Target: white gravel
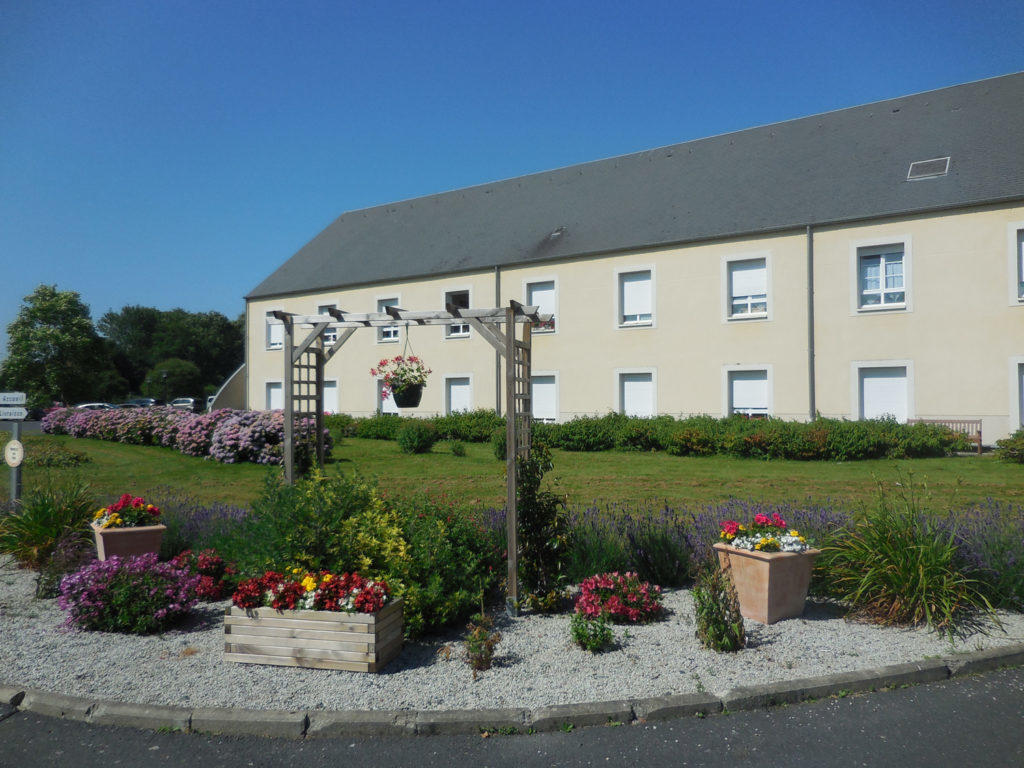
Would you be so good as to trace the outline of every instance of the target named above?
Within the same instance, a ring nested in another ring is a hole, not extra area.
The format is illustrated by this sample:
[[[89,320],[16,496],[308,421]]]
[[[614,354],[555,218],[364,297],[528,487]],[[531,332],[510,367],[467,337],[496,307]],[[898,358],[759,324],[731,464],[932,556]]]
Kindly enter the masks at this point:
[[[503,636],[493,669],[479,673],[476,681],[464,661],[458,633],[426,642],[407,643],[400,657],[376,674],[237,664],[223,660],[222,610],[228,603],[201,606],[193,623],[159,636],[143,637],[63,630],[64,615],[53,600],[34,600],[34,574],[0,566],[0,683],[24,685],[69,694],[142,703],[268,709],[404,709],[431,710],[536,706],[696,692],[720,695],[735,687],[843,672],[1024,642],[1024,615],[1000,614],[1004,629],[987,626],[989,634],[977,633],[951,644],[945,637],[924,631],[887,628],[844,621],[829,604],[810,602],[804,617],[767,626],[747,621],[750,646],[739,654],[719,654],[703,649],[695,639],[691,598],[688,589],[667,593],[665,603],[671,612],[666,620],[642,626],[616,627],[617,649],[596,656],[580,650],[568,639],[568,616],[528,616],[497,621]]]

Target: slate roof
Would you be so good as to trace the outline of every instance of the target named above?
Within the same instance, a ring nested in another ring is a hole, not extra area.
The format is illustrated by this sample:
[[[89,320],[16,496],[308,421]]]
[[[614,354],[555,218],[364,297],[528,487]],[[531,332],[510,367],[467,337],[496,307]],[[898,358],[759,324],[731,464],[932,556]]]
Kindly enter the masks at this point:
[[[608,252],[784,230],[1020,199],[1024,197],[1024,76],[1023,72],[516,178],[344,213],[246,296],[251,299]],[[911,162],[951,156],[948,176],[907,182]]]

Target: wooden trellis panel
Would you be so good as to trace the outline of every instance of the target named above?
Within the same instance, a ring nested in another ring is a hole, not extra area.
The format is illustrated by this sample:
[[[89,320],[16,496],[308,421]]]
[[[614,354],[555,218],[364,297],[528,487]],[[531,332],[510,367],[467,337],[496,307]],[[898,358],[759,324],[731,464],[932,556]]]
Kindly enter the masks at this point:
[[[315,420],[315,433],[309,437],[307,430],[298,438],[310,441],[310,450],[315,451],[316,461],[322,467],[324,459],[323,420],[324,366],[358,328],[467,323],[504,358],[506,376],[507,520],[508,554],[507,609],[512,614],[519,613],[518,567],[518,524],[517,491],[519,483],[516,458],[530,456],[532,428],[532,324],[549,322],[551,315],[538,315],[538,306],[526,306],[511,300],[507,308],[459,308],[448,304],[445,310],[412,311],[391,307],[376,313],[353,313],[331,308],[324,314],[309,316],[274,311],[273,316],[284,324],[285,478],[290,485],[295,481],[296,420],[305,417]],[[335,341],[325,346],[322,334],[329,326],[340,330]],[[312,331],[297,345],[295,337],[295,328],[312,326]],[[517,338],[516,326],[522,326],[522,339]]]

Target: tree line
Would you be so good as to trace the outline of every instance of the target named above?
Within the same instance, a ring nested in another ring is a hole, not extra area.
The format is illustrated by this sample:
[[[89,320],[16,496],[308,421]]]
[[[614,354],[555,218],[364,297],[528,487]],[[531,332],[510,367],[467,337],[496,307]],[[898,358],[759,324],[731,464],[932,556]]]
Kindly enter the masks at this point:
[[[181,309],[164,310],[138,305],[125,306],[119,311],[108,311],[94,324],[89,309],[76,291],[59,291],[55,285],[40,285],[25,299],[15,320],[8,327],[7,357],[0,365],[0,389],[26,392],[30,407],[47,407],[58,401],[69,405],[85,401],[119,401],[136,394],[162,399],[178,397],[212,394],[243,361],[244,314],[232,321],[219,312],[191,312]]]

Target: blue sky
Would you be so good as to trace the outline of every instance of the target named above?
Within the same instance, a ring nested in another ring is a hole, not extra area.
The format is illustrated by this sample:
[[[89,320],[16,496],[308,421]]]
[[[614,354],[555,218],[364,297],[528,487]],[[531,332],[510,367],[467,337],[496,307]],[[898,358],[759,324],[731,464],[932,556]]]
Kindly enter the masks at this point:
[[[240,314],[245,294],[343,211],[610,156],[1007,73],[1024,69],[1024,3],[1018,2],[674,2],[346,2],[60,2],[0,0],[0,349],[24,296],[42,282],[80,292],[95,317],[128,304]]]

